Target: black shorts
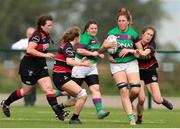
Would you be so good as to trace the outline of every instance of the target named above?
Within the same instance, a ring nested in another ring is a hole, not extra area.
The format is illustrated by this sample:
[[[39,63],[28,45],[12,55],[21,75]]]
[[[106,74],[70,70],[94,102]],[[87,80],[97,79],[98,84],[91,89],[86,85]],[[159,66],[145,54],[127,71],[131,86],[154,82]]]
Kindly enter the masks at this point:
[[[44,58],[40,59],[42,58],[30,58],[24,57],[26,58],[23,58],[20,64],[19,73],[21,77],[22,82],[28,85],[35,85],[39,79],[49,76],[48,69],[46,64],[46,60]]]
[[[54,85],[55,85],[57,89],[61,90],[61,87],[66,83],[71,80],[72,80],[71,75],[71,73],[57,73],[55,72],[51,75],[53,75],[53,79]]]
[[[99,84],[99,79],[98,75],[88,75],[90,76],[86,76],[85,78],[72,78],[73,80],[74,81],[79,85],[81,86],[84,80],[86,82],[88,86],[94,85],[95,84]]]
[[[150,70],[140,70],[140,79],[144,81],[145,84],[148,84],[154,82],[158,82],[158,74],[156,70],[157,69],[152,69]]]

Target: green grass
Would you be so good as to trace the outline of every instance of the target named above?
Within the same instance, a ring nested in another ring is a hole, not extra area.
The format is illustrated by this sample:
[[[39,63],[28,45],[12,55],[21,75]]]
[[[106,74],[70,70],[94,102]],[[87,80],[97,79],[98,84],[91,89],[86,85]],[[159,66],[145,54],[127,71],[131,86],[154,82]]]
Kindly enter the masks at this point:
[[[70,116],[64,121],[60,121],[56,120],[53,113],[49,107],[29,107],[17,106],[15,107],[11,107],[11,118],[6,118],[3,114],[1,110],[0,115],[0,128],[127,128],[131,127],[128,123],[127,117],[122,109],[113,109],[111,108],[107,110],[111,112],[112,113],[108,117],[102,120],[100,120],[96,119],[96,116],[94,108],[85,108],[82,112],[80,118],[83,123],[84,124],[78,125],[72,125],[68,124],[68,123]],[[144,115],[144,123],[141,125],[134,126],[137,128],[180,128],[180,120],[179,118],[180,114],[180,110],[175,110],[171,111],[165,110],[156,110],[152,109],[154,110],[145,110]],[[71,115],[72,113],[72,108],[68,109],[71,110]]]

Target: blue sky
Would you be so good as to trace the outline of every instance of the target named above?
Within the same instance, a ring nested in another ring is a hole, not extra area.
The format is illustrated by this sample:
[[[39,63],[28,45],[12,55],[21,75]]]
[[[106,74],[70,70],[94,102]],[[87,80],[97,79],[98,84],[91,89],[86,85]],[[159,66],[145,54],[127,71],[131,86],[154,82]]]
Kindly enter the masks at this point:
[[[163,3],[163,7],[166,12],[167,13],[168,13],[171,18],[172,19],[163,19],[161,22],[161,27],[158,31],[158,40],[160,44],[164,44],[170,41],[171,42],[175,45],[177,46],[178,50],[180,50],[180,13],[179,15],[180,11],[180,0],[161,0],[165,3]]]

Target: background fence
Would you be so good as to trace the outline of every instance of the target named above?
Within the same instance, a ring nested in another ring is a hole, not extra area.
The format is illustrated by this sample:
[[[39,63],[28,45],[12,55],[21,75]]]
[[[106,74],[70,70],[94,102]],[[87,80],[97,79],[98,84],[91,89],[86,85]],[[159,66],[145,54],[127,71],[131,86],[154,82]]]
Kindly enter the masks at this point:
[[[180,85],[179,87],[180,81],[180,52],[178,51],[159,51],[156,53],[159,64],[159,78],[160,86],[163,96],[180,96]],[[0,93],[8,93],[20,86],[20,79],[18,75],[19,64],[23,51],[19,50],[0,49]],[[110,74],[109,65],[109,64],[106,57],[105,59],[101,60],[98,66],[100,77],[101,90],[103,95],[118,95],[119,93]],[[54,59],[47,61],[50,73],[51,73],[51,69],[53,64]],[[51,50],[51,52],[55,52],[55,50]],[[82,85],[85,86],[86,88],[86,85]],[[40,92],[40,90],[37,91]]]

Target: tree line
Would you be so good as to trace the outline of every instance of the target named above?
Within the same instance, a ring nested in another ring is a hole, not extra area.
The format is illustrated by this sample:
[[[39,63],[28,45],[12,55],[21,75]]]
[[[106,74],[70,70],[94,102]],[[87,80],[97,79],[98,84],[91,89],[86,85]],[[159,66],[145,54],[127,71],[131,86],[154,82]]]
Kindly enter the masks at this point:
[[[135,0],[131,1],[125,0],[30,0],[0,0],[0,22],[1,28],[0,30],[1,48],[10,48],[13,42],[25,37],[25,31],[28,26],[35,26],[35,21],[38,16],[44,14],[52,14],[55,22],[54,27],[53,38],[57,43],[54,48],[58,45],[59,37],[67,27],[74,25],[78,25],[82,30],[84,26],[88,20],[92,19],[96,20],[99,24],[99,37],[101,41],[104,39],[109,29],[113,28],[116,24],[117,20],[117,12],[120,7],[127,7],[133,15],[133,19],[134,23],[133,26],[138,32],[145,26],[149,25],[156,26],[159,24],[159,20],[165,17],[165,14],[162,8],[162,1],[158,0]]]

